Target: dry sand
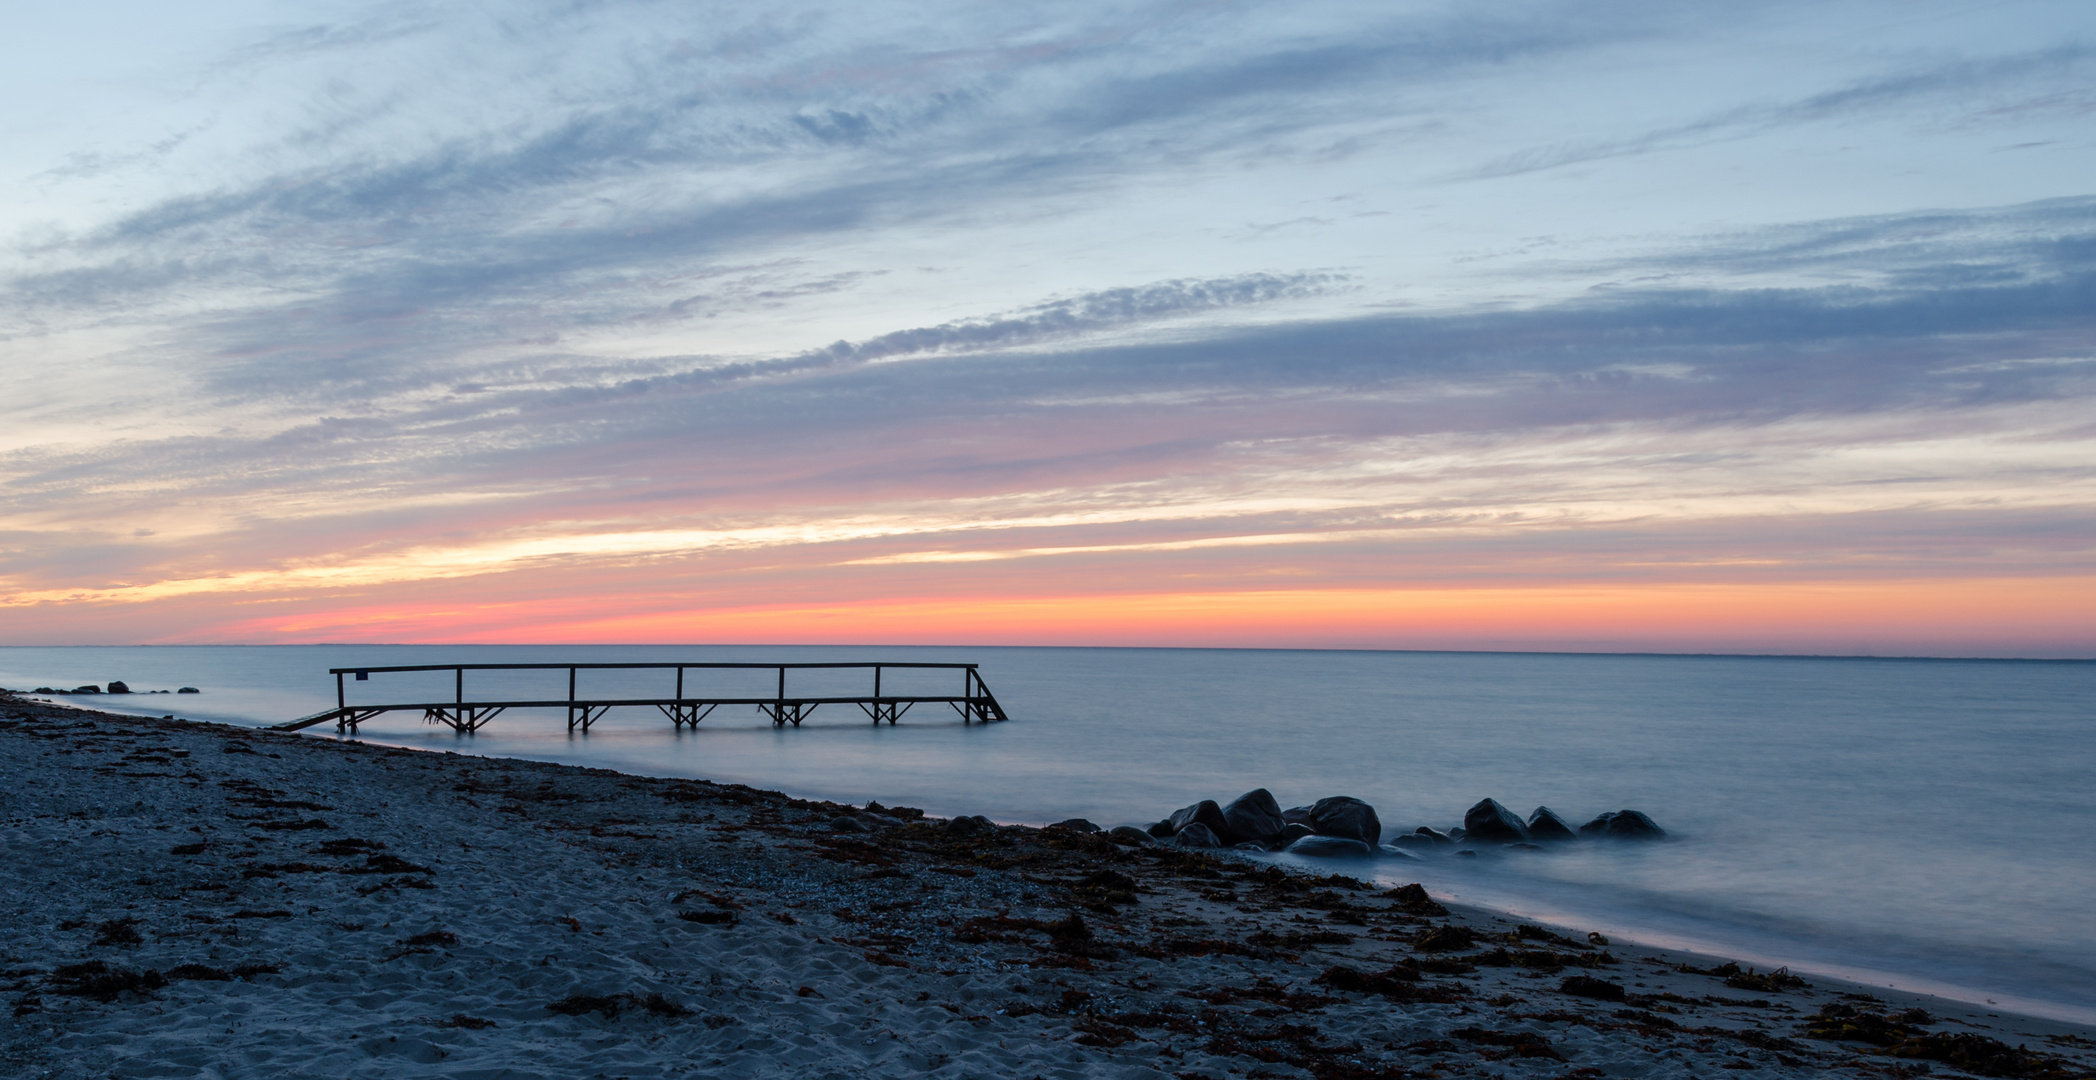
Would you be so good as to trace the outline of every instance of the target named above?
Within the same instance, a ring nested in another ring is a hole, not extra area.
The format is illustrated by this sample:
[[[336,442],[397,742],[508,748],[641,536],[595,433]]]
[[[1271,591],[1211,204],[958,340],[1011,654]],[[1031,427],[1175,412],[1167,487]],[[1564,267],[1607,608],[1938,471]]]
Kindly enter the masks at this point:
[[[1993,1070],[2032,1076],[2091,1076],[2089,1030],[1825,981],[1755,988],[1713,969],[1720,961],[1595,942],[1574,928],[1520,928],[1491,912],[1455,911],[1341,877],[1313,878],[1240,857],[1113,842],[1093,833],[929,821],[907,811],[875,813],[744,788],[553,765],[408,751],[209,724],[113,716],[0,696],[0,868],[6,924],[0,935],[0,1073],[23,1077],[1257,1077],[1919,1075]],[[1895,1045],[1810,1038],[1807,1021],[1829,1005],[1857,1012],[1848,1029]],[[1620,1002],[1565,992],[1575,977],[1625,992]]]

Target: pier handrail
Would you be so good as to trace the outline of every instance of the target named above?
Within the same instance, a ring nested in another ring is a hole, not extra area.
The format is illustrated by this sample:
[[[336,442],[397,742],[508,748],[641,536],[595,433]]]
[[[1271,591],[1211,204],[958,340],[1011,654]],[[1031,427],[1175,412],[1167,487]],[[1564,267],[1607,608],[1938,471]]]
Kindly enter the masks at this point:
[[[585,731],[613,706],[655,706],[681,727],[688,722],[695,730],[700,720],[722,704],[755,705],[779,726],[798,725],[819,704],[856,704],[878,724],[884,719],[892,726],[913,704],[946,703],[957,709],[965,722],[1009,719],[973,663],[913,661],[815,661],[793,662],[719,661],[634,661],[628,662],[441,663],[437,664],[346,666],[327,669],[337,683],[337,708],[275,727],[279,730],[298,730],[334,719],[338,730],[353,729],[362,721],[389,711],[423,711],[426,722],[446,724],[463,733],[472,733],[498,714],[511,708],[566,707],[570,732],[579,726]],[[373,673],[452,671],[455,675],[453,701],[362,705],[348,704],[345,675],[366,682]],[[467,671],[529,671],[568,671],[568,691],[565,699],[466,700],[464,676]],[[583,698],[577,695],[577,673],[584,670],[676,670],[676,686],[672,697]],[[688,696],[685,692],[686,670],[776,670],[778,677],[776,693],[765,697],[708,695]],[[872,695],[788,695],[787,671],[812,669],[873,669]],[[960,695],[882,693],[882,672],[891,669],[961,670],[965,685]]]

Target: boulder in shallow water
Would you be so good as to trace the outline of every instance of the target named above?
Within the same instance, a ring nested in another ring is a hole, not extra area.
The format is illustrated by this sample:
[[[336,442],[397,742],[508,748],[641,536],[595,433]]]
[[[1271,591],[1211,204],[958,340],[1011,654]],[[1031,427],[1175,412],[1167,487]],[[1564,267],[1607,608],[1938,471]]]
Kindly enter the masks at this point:
[[[1667,833],[1648,816],[1641,811],[1627,809],[1600,815],[1579,828],[1580,836],[1632,840],[1654,840],[1666,838]]]
[[[1472,842],[1487,843],[1506,843],[1529,842],[1530,834],[1524,822],[1516,815],[1493,799],[1485,798],[1466,812],[1464,821],[1465,839]]]
[[[1381,825],[1373,807],[1359,799],[1345,796],[1324,798],[1312,805],[1310,826],[1321,836],[1350,839],[1372,848],[1380,841]]]
[[[1560,816],[1546,806],[1538,806],[1530,817],[1527,825],[1531,838],[1537,841],[1563,841],[1577,839],[1578,834],[1573,827]]]
[[[1224,822],[1220,806],[1214,800],[1204,800],[1174,812],[1167,820],[1174,836],[1190,825],[1197,823],[1203,825],[1218,839],[1229,835],[1228,825]]]
[[[1172,835],[1173,831],[1170,819],[1164,819],[1145,827],[1145,832],[1153,838],[1162,839],[1169,839]]]
[[[1464,840],[1466,836],[1466,830],[1459,826],[1450,829],[1446,835],[1451,839],[1451,842],[1460,842]]]
[[[1219,848],[1223,846],[1218,836],[1206,825],[1197,821],[1188,823],[1173,835],[1173,842],[1179,846],[1198,848]]]
[[[182,694],[196,694],[201,691],[195,687],[185,686],[178,689],[175,693]]]
[[[133,692],[124,681],[111,681],[107,686],[107,693],[112,694],[129,694]]]
[[[1285,823],[1299,823],[1307,826],[1311,825],[1312,808],[1308,806],[1299,806],[1284,809],[1281,814]]]
[[[1269,843],[1278,837],[1287,824],[1275,799],[1267,789],[1259,788],[1242,795],[1220,811],[1228,835],[1240,842]]]
[[[98,694],[102,693],[101,687],[96,684],[86,684],[75,688],[70,692],[74,694]]]
[[[1357,840],[1336,836],[1315,835],[1304,837],[1290,844],[1286,851],[1290,854],[1315,858],[1368,858],[1374,853],[1370,845]]]
[[[1306,824],[1297,822],[1289,822],[1272,844],[1275,850],[1284,849],[1294,842],[1304,837],[1315,835],[1315,830]]]
[[[1107,832],[1107,838],[1116,843],[1126,846],[1134,846],[1152,843],[1154,839],[1153,835],[1144,829],[1123,825],[1115,827]]]
[[[1415,834],[1402,834],[1393,838],[1387,846],[1393,846],[1410,852],[1425,852],[1435,850],[1441,845],[1426,837]]]

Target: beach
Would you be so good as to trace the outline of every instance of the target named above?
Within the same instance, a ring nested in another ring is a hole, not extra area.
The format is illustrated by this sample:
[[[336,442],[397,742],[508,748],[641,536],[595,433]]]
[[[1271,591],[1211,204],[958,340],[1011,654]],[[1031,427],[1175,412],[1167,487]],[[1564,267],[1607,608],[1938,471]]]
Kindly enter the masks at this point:
[[[1189,850],[1064,827],[1033,828],[802,799],[745,786],[367,745],[208,723],[111,715],[6,696],[0,702],[6,928],[0,958],[6,1017],[0,1067],[17,1076],[871,1077],[1582,1076],[2096,1074],[2096,1031],[1815,976],[1806,981],[1438,902],[1417,889],[1375,889],[1347,873],[1307,874],[1244,855]]]

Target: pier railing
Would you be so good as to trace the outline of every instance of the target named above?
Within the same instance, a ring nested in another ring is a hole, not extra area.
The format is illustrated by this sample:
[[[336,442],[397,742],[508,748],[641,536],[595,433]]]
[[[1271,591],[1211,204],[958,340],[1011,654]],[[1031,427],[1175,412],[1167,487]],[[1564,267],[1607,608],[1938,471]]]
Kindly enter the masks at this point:
[[[778,727],[799,726],[816,707],[827,704],[855,704],[875,723],[895,724],[912,706],[945,703],[960,713],[964,724],[1009,719],[973,664],[897,662],[812,662],[808,663],[652,662],[636,663],[396,665],[329,669],[337,684],[337,707],[275,727],[279,730],[297,730],[333,721],[338,731],[355,730],[360,723],[389,712],[421,712],[426,723],[442,723],[461,733],[473,733],[503,712],[517,708],[565,708],[568,730],[587,729],[613,707],[651,706],[661,711],[680,730],[688,723],[695,731],[699,722],[722,705],[753,705]],[[417,701],[386,704],[349,704],[345,680],[366,681],[379,674],[453,671],[454,695],[451,701]],[[468,699],[466,672],[562,671],[567,671],[567,697],[547,699]],[[668,696],[577,696],[578,672],[656,670],[675,671],[674,691]],[[725,670],[776,671],[776,693],[760,696],[687,693],[687,674]],[[871,675],[870,694],[825,695],[789,693],[788,672],[818,669],[866,669]],[[947,669],[963,674],[960,694],[899,694],[883,692],[884,671]]]

